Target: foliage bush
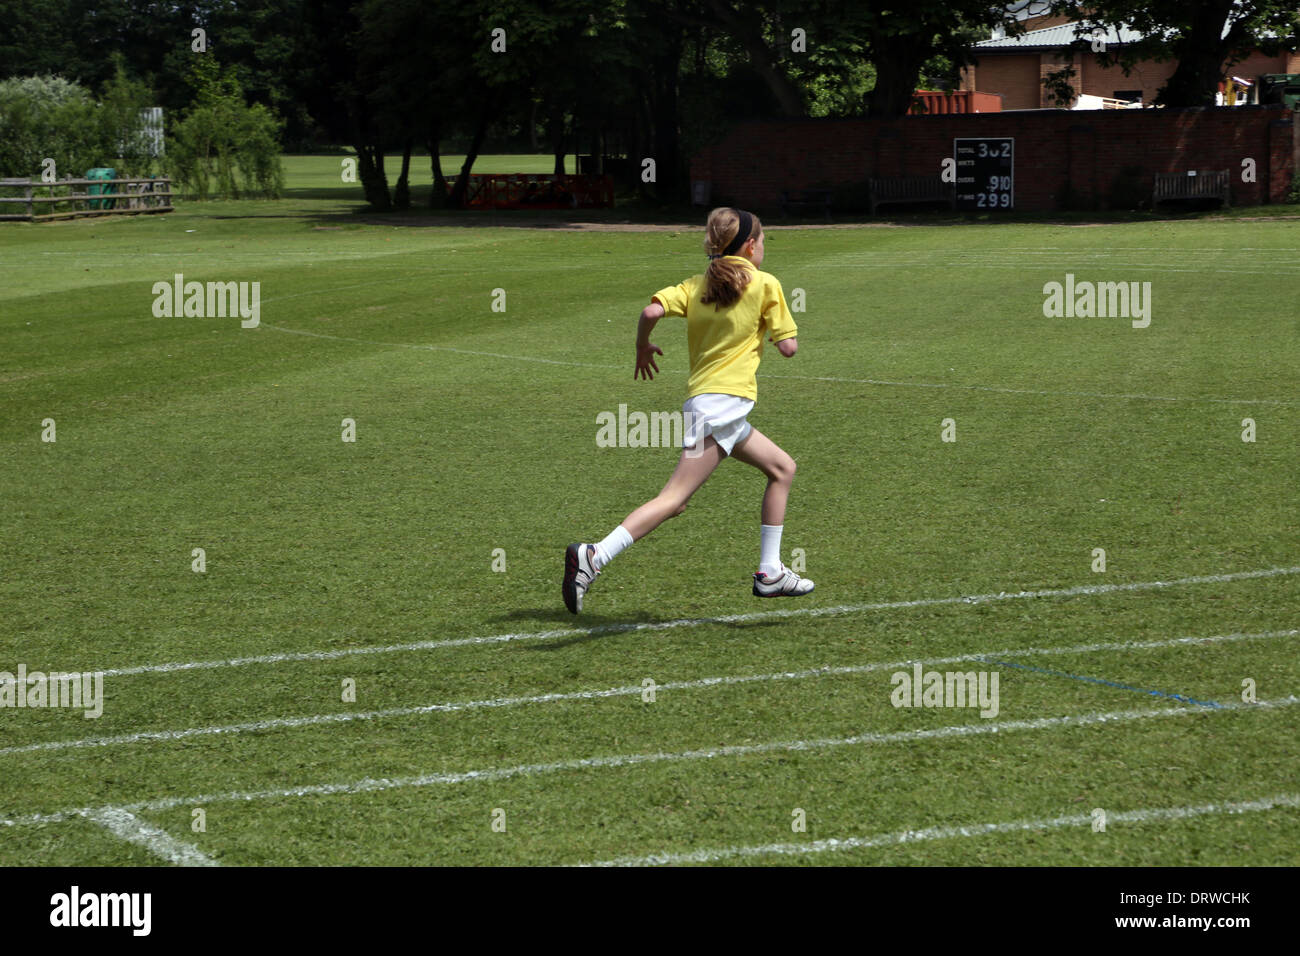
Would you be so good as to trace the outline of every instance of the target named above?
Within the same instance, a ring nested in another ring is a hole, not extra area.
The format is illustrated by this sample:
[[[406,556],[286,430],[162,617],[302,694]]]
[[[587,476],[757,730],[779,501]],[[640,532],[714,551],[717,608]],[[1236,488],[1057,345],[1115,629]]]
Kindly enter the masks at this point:
[[[97,101],[85,87],[56,75],[13,77],[0,82],[0,176],[40,178],[45,159],[53,159],[57,178],[81,178],[90,167],[114,167],[119,177],[148,175],[157,171],[158,161],[149,155],[151,146],[141,111],[151,105],[152,95],[145,85],[127,79],[120,60],[115,65],[115,75],[105,84],[101,97]]]
[[[176,126],[167,144],[168,166],[173,176],[190,196],[200,199],[252,197],[278,198],[284,189],[284,176],[280,158],[280,120],[263,104],[246,105],[238,82],[231,71],[223,72],[210,55],[198,59],[192,69],[191,82],[196,89],[194,104]]]
[[[24,77],[12,77],[0,82],[0,176],[40,178],[45,158],[54,159],[56,176],[81,176],[87,168],[98,165],[103,158],[95,103],[89,92],[78,84],[54,75]]]

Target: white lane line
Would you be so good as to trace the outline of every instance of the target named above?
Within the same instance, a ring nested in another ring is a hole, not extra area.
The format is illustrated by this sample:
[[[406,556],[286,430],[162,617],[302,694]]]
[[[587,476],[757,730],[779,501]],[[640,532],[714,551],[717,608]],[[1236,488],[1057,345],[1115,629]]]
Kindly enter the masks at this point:
[[[99,824],[117,837],[147,850],[154,855],[178,866],[219,866],[217,862],[193,845],[176,839],[165,831],[140,819],[125,809],[113,807],[82,811],[80,815]]]
[[[864,384],[875,386],[965,390],[1024,395],[1098,398],[1107,399],[1194,403],[1254,404],[1286,406],[1300,405],[1300,402],[1283,400],[1218,398],[1212,397],[1173,397],[1142,394],[1021,389],[987,386],[848,378],[829,376],[803,376],[764,372],[761,377],[809,381]],[[626,371],[627,365],[601,364],[549,359],[532,356],[524,356],[443,346],[386,342],[285,328],[262,323],[262,328],[283,333],[390,348],[447,352],[517,361],[570,367],[612,369]],[[683,371],[670,369],[660,374],[685,375]]]
[[[308,796],[350,795],[408,788],[503,780],[523,776],[538,776],[561,772],[625,767],[656,763],[699,760],[782,752],[811,751],[850,746],[904,743],[913,741],[982,736],[1009,732],[1113,725],[1145,719],[1199,715],[1211,716],[1246,710],[1268,710],[1300,704],[1300,697],[1291,696],[1248,704],[1230,702],[1215,710],[1196,706],[1106,712],[1011,721],[990,721],[921,730],[884,733],[866,733],[844,738],[824,738],[725,746],[688,751],[621,754],[466,771],[391,778],[366,778],[354,781],[306,785],[293,788],[226,792],[180,797],[168,797],[117,805],[113,808],[133,813],[162,811],[184,806],[283,799]],[[84,815],[87,810],[69,810],[0,819],[0,826],[32,825],[62,821],[72,816]]]
[[[203,736],[229,735],[468,710],[641,695],[645,689],[637,684],[622,687],[440,703],[366,711],[351,711],[172,730],[146,731],[124,734],[0,747],[0,756],[59,750],[104,747],[150,742],[171,741]],[[1101,643],[1068,647],[1008,649],[938,658],[929,658],[839,666],[826,666],[795,671],[758,674],[717,676],[656,684],[656,692],[700,689],[757,683],[864,674],[884,670],[906,670],[916,663],[932,666],[971,662],[986,662],[998,658],[1051,655],[1066,655],[1125,651],[1300,636],[1300,629],[1280,631],[1177,638],[1161,640]]]
[[[795,380],[863,384],[881,386],[962,390],[1021,395],[1077,397],[1179,403],[1253,404],[1283,406],[1297,406],[1300,402],[1281,400],[1202,397],[1173,397],[1136,393],[1109,393],[1082,391],[1059,391],[941,383],[906,382],[826,376],[804,376],[775,373],[765,373],[763,377]]]
[[[626,366],[619,365],[597,364],[548,359],[532,356],[521,356],[453,347],[416,344],[391,343],[284,328],[262,323],[261,327],[274,331],[311,337],[357,343],[390,348],[446,352],[545,364],[590,368],[620,369],[626,370]]]
[[[679,853],[663,853],[637,857],[631,856],[576,865],[585,867],[644,866],[708,863],[731,858],[776,855],[792,856],[900,845],[909,843],[1006,833],[1090,826],[1093,822],[1090,814],[1075,814],[1053,818],[906,830],[874,836],[819,840],[806,843],[777,843],[753,846],[733,846]],[[1163,821],[1191,819],[1208,815],[1239,814],[1300,807],[1300,794],[1283,794],[1252,801],[1108,812],[1105,819],[1108,827],[1121,823],[1143,824]]]
[[[644,622],[526,632],[420,641],[380,646],[283,653],[224,659],[165,663],[98,669],[104,678],[294,662],[331,660],[363,655],[426,651],[443,648],[635,632],[650,632],[717,624],[732,624],[791,618],[836,616],[867,612],[962,604],[977,604],[1011,600],[1087,596],[1140,591],[1192,585],[1225,583],[1300,574],[1300,565],[1224,574],[1195,576],[1169,580],[1083,586],[899,601],[778,610],[702,618],[675,619],[663,622]]]

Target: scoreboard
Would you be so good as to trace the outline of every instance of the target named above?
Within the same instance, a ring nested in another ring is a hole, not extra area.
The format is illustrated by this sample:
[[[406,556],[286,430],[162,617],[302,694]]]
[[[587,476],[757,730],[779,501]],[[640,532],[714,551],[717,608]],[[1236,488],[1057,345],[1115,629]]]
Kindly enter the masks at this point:
[[[956,208],[965,210],[1014,209],[1014,138],[987,138],[954,138],[954,157],[956,169]]]

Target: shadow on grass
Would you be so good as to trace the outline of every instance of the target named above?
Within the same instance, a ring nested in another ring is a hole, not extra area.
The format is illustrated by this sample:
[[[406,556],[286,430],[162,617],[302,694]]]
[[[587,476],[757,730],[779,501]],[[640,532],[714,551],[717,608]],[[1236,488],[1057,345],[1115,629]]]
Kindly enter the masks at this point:
[[[617,635],[641,633],[647,638],[676,627],[709,626],[747,631],[756,628],[780,627],[785,623],[779,618],[760,620],[735,620],[735,615],[676,616],[664,617],[648,612],[634,612],[613,616],[588,613],[573,615],[564,608],[549,607],[541,609],[519,609],[497,616],[495,620],[505,623],[528,621],[556,624],[572,623],[576,629],[572,634],[525,645],[521,649],[533,651],[553,651]]]
[[[572,625],[575,629],[571,636],[558,636],[554,638],[522,645],[520,649],[531,651],[551,651],[622,634],[629,634],[644,629],[644,625],[659,623],[664,619],[655,620],[652,615],[642,612],[631,612],[616,616],[585,613],[574,615],[562,606],[528,609],[518,609],[499,615],[494,619],[504,624],[516,624],[520,622],[532,622],[555,626]]]

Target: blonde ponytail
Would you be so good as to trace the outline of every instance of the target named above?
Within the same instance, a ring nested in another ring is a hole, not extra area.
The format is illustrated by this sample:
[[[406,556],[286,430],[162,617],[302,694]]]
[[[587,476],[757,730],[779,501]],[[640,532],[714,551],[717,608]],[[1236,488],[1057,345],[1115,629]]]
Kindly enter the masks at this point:
[[[710,255],[710,262],[705,275],[706,289],[701,301],[705,304],[715,303],[715,308],[731,306],[741,298],[752,276],[752,271],[747,265],[721,257],[737,236],[741,222],[739,211],[733,208],[722,207],[712,210],[706,224],[705,252]],[[756,216],[751,216],[752,223],[748,239],[757,239],[762,233],[762,226]]]

